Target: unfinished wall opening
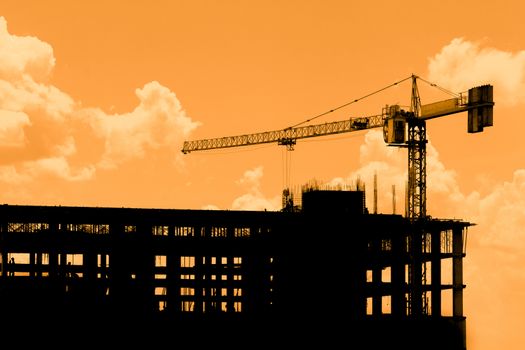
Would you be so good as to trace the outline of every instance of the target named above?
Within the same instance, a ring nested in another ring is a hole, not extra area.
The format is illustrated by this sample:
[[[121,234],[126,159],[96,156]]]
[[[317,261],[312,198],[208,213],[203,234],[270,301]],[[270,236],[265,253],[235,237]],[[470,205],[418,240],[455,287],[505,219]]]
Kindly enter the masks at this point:
[[[381,313],[384,314],[391,314],[392,310],[391,309],[391,295],[383,295],[381,299],[381,308],[382,306]]]
[[[431,269],[432,263],[429,261],[423,263],[424,279],[425,285],[430,285],[432,282],[432,273]]]
[[[152,226],[152,234],[155,236],[168,236],[169,232],[169,226]]]
[[[184,300],[182,301],[181,302],[181,311],[184,312],[194,312],[195,310],[194,308],[195,302],[190,300]]]
[[[441,291],[441,299],[442,297],[441,306],[441,315],[447,317],[453,316],[453,290],[451,289],[445,289]]]
[[[126,233],[135,233],[136,231],[136,226],[134,225],[125,225],[123,230],[125,234]]]
[[[447,258],[445,259],[441,259],[441,284],[446,285],[452,285],[453,281],[453,259],[451,258]]]
[[[182,269],[183,268],[191,268],[195,267],[195,257],[193,256],[181,256],[180,261]]]
[[[177,237],[194,237],[195,235],[195,231],[194,227],[188,226],[175,226],[174,231],[174,235]]]
[[[390,283],[391,281],[391,267],[386,267],[382,269],[381,274],[381,282],[386,283]]]
[[[7,232],[12,233],[35,233],[49,230],[49,224],[47,223],[15,223],[9,222],[11,223],[7,223]]]
[[[234,237],[249,237],[250,235],[250,228],[248,227],[236,227],[234,230]]]
[[[424,304],[423,304],[426,309],[425,310],[426,315],[432,315],[433,312],[432,307],[432,291],[425,291],[425,293],[423,295],[424,300]]]
[[[224,238],[227,237],[228,230],[227,227],[211,227],[210,230],[210,237],[220,237]]]
[[[373,271],[371,270],[367,270],[366,273],[366,282],[369,283],[373,282]]]
[[[367,297],[366,300],[366,315],[369,316],[373,315],[373,298],[371,297]]]
[[[444,254],[451,254],[453,250],[452,251],[453,245],[452,234],[452,230],[446,230],[440,232],[440,252]]]

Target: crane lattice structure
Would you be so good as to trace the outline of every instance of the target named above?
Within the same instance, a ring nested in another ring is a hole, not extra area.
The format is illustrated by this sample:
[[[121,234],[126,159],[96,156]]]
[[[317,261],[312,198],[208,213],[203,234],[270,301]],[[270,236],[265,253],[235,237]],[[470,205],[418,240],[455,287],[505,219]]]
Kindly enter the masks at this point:
[[[384,140],[390,146],[406,147],[408,151],[408,217],[412,220],[424,219],[426,215],[426,120],[468,111],[468,133],[482,132],[484,127],[493,126],[493,90],[491,85],[485,85],[472,88],[466,93],[458,93],[456,97],[421,106],[417,83],[418,76],[412,74],[412,89],[411,106],[409,111],[405,111],[398,105],[392,105],[384,107],[381,114],[359,117],[352,117],[344,120],[304,126],[286,128],[279,130],[198,140],[185,141],[182,150],[184,154],[192,152],[273,143],[286,146],[288,150],[293,150],[298,140],[308,138],[332,135],[376,128],[383,128]],[[406,79],[391,85],[396,85]]]
[[[381,114],[349,118],[344,120],[304,126],[294,126],[279,130],[240,135],[188,141],[184,142],[182,152],[186,154],[193,152],[272,143],[285,146],[291,152],[299,139],[318,137],[378,128],[383,128],[384,141],[387,145],[408,148],[408,171],[406,216],[414,225],[408,244],[411,254],[419,255],[426,251],[427,237],[422,227],[427,218],[426,205],[426,146],[427,142],[426,121],[432,119],[468,111],[467,133],[481,133],[485,127],[493,126],[493,86],[488,84],[470,88],[467,92],[451,93],[454,97],[421,106],[417,80],[422,80],[437,88],[437,86],[415,75],[411,76],[374,92],[377,93],[411,78],[412,84],[410,109],[406,111],[396,104],[383,107]],[[426,284],[426,264],[420,264],[420,256],[412,256],[414,263],[410,266],[408,279],[414,288],[408,297],[408,313],[412,315],[427,314],[428,307],[426,296],[419,279],[423,279],[423,285]],[[326,112],[297,125],[303,124],[361,99],[356,100]],[[283,203],[287,203],[283,210],[293,209],[293,202],[283,199]],[[421,302],[414,302],[416,296],[422,297]],[[290,194],[289,189],[284,189],[283,194]],[[362,97],[368,97],[374,93]]]

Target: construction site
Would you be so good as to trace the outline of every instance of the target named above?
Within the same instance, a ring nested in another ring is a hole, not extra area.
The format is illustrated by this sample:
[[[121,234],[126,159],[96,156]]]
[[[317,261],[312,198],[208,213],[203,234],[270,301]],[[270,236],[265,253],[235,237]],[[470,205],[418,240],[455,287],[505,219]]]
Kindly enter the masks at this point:
[[[468,228],[474,224],[463,220],[431,217],[426,212],[426,119],[468,111],[468,132],[479,132],[492,124],[492,86],[486,85],[469,89],[468,94],[420,107],[415,75],[412,78],[412,106],[407,112],[398,106],[387,106],[379,116],[351,118],[344,121],[284,129],[279,131],[184,142],[183,153],[274,142],[292,149],[298,139],[382,127],[387,144],[406,148],[408,153],[408,186],[404,214],[380,214],[366,207],[366,193],[363,187],[336,189],[320,186],[302,186],[300,203],[287,188],[283,192],[283,206],[281,211],[253,211],[0,205],[0,307],[4,331],[21,325],[32,330],[67,327],[68,331],[79,329],[94,332],[126,325],[142,331],[153,329],[157,337],[169,330],[170,337],[179,337],[197,331],[203,336],[214,330],[237,339],[243,336],[259,337],[261,344],[275,344],[276,338],[302,345],[314,340],[350,348],[364,342],[369,348],[442,349],[466,349],[467,322],[463,310],[463,260],[466,256]]]

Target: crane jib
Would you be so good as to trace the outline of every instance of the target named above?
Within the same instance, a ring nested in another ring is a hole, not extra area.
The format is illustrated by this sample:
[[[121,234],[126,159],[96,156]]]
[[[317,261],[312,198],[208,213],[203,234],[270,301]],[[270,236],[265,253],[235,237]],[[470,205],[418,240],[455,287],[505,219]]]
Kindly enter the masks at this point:
[[[356,117],[339,121],[325,123],[265,132],[224,137],[189,141],[184,141],[182,152],[187,153],[194,151],[208,150],[253,145],[267,143],[277,143],[281,145],[288,145],[298,139],[331,135],[374,128],[383,126],[385,116],[383,114],[371,116]]]
[[[388,120],[392,118],[400,118],[404,111],[397,105],[387,105],[379,115],[356,117],[343,120],[319,124],[288,128],[279,130],[233,136],[197,140],[184,142],[182,152],[186,154],[194,151],[200,151],[254,145],[268,143],[275,143],[286,146],[292,149],[298,139],[332,135],[337,134],[382,127],[387,134],[389,126]],[[431,119],[461,112],[468,111],[468,133],[483,131],[483,127],[492,126],[493,91],[491,85],[482,85],[468,90],[468,96],[460,94],[458,97],[420,106],[421,113],[417,117],[423,120]],[[396,140],[401,138],[396,136]]]

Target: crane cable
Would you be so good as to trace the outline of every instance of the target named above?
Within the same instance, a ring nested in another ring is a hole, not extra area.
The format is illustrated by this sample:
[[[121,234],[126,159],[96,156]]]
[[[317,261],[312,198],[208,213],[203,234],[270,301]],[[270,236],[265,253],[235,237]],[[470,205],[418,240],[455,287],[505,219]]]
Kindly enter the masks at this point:
[[[336,111],[349,105],[357,102],[365,98],[366,98],[383,91],[389,88],[397,85],[413,77],[413,75],[410,76],[387,86],[368,94],[361,97],[353,100],[330,110],[317,115],[313,117],[291,126],[285,129],[285,130],[294,128],[306,123],[310,122],[316,119],[328,114]]]
[[[292,157],[292,153],[289,149],[285,148],[283,148],[282,152],[283,172],[282,177],[283,175],[283,187],[284,189],[288,189],[290,187],[291,183]]]
[[[459,97],[460,95],[444,88],[424,79],[416,75],[412,75],[408,77],[391,84],[378,90],[346,103],[334,108],[310,118],[289,127],[285,129],[285,130],[294,128],[312,121],[323,116],[334,112],[349,105],[357,102],[363,99],[371,96],[401,83],[414,77],[414,76],[419,79],[428,84],[432,87],[434,87],[443,92],[451,95],[455,97]]]
[[[455,93],[440,86],[439,86],[436,84],[426,80],[418,76],[417,77],[417,78],[424,82],[428,84],[432,87],[434,87],[443,92],[447,94],[449,94],[455,97],[460,97],[461,94]]]

